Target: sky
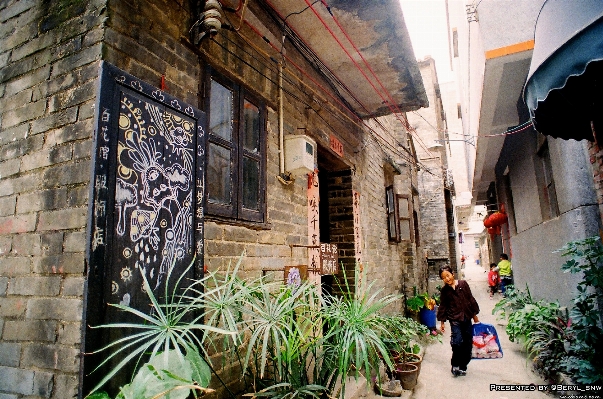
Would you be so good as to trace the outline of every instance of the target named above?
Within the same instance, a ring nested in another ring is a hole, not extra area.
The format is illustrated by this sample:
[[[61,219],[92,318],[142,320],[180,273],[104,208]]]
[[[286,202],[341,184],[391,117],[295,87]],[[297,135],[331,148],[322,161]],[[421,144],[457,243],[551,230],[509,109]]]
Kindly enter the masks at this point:
[[[450,69],[450,64],[448,38],[446,17],[445,0],[400,0],[405,21],[412,42],[415,55],[418,60],[422,59],[429,55],[435,60],[438,77],[439,82],[451,81],[454,77]]]

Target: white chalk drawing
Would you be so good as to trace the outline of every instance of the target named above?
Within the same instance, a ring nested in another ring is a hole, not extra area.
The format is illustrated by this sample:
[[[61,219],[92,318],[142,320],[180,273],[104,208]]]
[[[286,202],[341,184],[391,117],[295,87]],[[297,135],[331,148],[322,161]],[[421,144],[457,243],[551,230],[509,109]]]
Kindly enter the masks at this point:
[[[117,170],[115,200],[117,223],[116,232],[125,246],[134,248],[135,255],[128,253],[136,260],[129,263],[134,269],[141,269],[151,280],[151,286],[157,289],[175,263],[190,254],[192,246],[194,167],[193,136],[196,128],[194,123],[157,106],[124,93],[120,104],[119,125],[119,140],[117,150]],[[140,274],[135,270],[122,267],[121,276],[122,284],[128,283],[133,274]]]

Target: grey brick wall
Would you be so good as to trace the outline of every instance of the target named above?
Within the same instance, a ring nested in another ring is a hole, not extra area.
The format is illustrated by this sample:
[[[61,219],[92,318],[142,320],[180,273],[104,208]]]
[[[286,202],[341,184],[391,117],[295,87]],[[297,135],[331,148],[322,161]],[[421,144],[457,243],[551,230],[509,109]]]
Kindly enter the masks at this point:
[[[0,399],[43,398],[66,399],[78,393],[84,289],[92,142],[99,67],[101,58],[157,87],[165,75],[167,92],[201,108],[201,81],[204,64],[209,63],[267,101],[267,222],[263,225],[244,225],[208,219],[205,231],[205,262],[211,270],[235,261],[245,250],[242,277],[258,277],[264,269],[278,269],[289,264],[307,264],[307,250],[296,246],[307,244],[307,177],[298,175],[292,185],[279,184],[279,148],[276,73],[265,53],[255,54],[261,62],[241,50],[251,47],[232,31],[205,42],[197,52],[185,43],[191,23],[190,1],[144,0],[124,1],[92,0],[67,1],[11,0],[0,2],[0,382]],[[285,95],[285,134],[309,133],[330,156],[347,165],[349,176],[344,188],[360,192],[364,259],[368,280],[385,293],[403,292],[425,273],[417,269],[417,247],[411,243],[389,245],[384,205],[385,188],[384,159],[400,157],[399,151],[384,148],[374,140],[396,141],[406,133],[397,130],[383,140],[368,136],[361,125],[342,117],[334,105],[324,104],[320,115],[306,105],[317,103],[316,88],[306,81],[291,79],[286,85],[297,97]],[[344,145],[343,161],[329,150],[329,134],[335,134]],[[395,178],[398,193],[410,193],[411,172]],[[245,25],[240,32],[269,54],[272,50]],[[322,79],[300,54],[290,50],[289,55],[318,80]],[[240,385],[240,371],[229,369],[223,375],[235,390]],[[269,18],[260,15],[263,24],[278,29]],[[342,248],[345,256],[354,256],[351,248]],[[349,218],[342,222],[342,231],[349,227]],[[222,387],[214,397],[224,397]],[[401,301],[393,310],[403,310]]]
[[[0,398],[69,398],[77,391],[77,379],[80,363],[85,235],[87,220],[87,196],[90,171],[90,155],[96,86],[101,49],[102,29],[105,18],[105,1],[47,2],[32,0],[0,2],[0,382]]]
[[[411,294],[413,285],[425,286],[425,265],[421,263],[421,257],[416,255],[420,249],[414,242],[389,243],[388,238],[385,196],[385,186],[393,185],[396,194],[403,194],[413,198],[413,181],[416,188],[416,165],[407,159],[407,153],[400,147],[388,145],[387,143],[407,143],[408,133],[397,118],[390,116],[379,118],[379,123],[368,123],[375,132],[367,135],[362,160],[358,163],[354,179],[354,189],[360,193],[361,228],[363,239],[363,260],[366,270],[368,283],[373,283],[373,290],[383,290],[383,294]],[[401,312],[406,308],[402,299],[390,310]],[[397,171],[392,168],[388,159],[399,165]],[[379,125],[388,126],[388,131],[383,130]],[[418,211],[418,203],[414,209]]]

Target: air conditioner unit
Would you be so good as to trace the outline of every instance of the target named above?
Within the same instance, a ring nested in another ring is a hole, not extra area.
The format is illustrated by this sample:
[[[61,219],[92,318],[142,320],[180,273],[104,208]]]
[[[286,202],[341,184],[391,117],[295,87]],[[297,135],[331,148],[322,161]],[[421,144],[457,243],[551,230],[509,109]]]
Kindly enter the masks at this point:
[[[305,135],[289,135],[285,137],[285,170],[295,175],[301,175],[314,172],[316,163],[316,144],[314,140]]]

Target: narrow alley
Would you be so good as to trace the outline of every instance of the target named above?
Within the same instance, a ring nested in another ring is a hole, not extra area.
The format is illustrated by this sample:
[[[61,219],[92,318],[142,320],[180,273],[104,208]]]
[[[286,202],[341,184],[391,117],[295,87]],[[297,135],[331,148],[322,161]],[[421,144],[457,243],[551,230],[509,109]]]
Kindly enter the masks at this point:
[[[546,385],[545,381],[534,372],[519,344],[510,341],[505,331],[504,320],[497,320],[496,316],[492,314],[492,310],[497,301],[501,299],[501,295],[497,294],[493,300],[489,299],[486,276],[483,268],[474,264],[468,264],[464,270],[464,275],[459,278],[467,280],[471,286],[472,292],[480,306],[479,318],[481,322],[491,324],[496,327],[504,354],[503,358],[497,359],[472,360],[469,365],[467,375],[460,377],[453,377],[450,371],[451,348],[449,344],[450,338],[450,330],[448,322],[441,344],[437,343],[432,344],[426,348],[417,385],[413,391],[404,391],[401,398],[414,399],[535,399],[551,398],[554,396],[538,391],[529,392],[521,391],[499,391],[491,390],[491,384],[504,385]],[[383,397],[372,393],[366,398],[371,399],[377,399]]]
[[[464,270],[465,277],[459,277],[468,281],[474,295],[480,306],[479,318],[481,322],[495,325],[503,350],[504,355],[502,359],[494,359],[472,360],[469,365],[467,375],[462,377],[453,377],[449,371],[450,367],[451,348],[449,344],[451,328],[447,328],[442,340],[442,344],[431,344],[426,350],[418,382],[411,397],[415,399],[439,398],[444,399],[471,399],[476,398],[517,399],[535,399],[548,397],[544,392],[523,392],[493,391],[489,388],[491,384],[505,385],[526,385],[531,384],[544,385],[545,381],[532,371],[531,366],[521,349],[519,344],[510,342],[505,331],[504,320],[497,320],[491,309],[501,297],[499,293],[492,301],[488,296],[486,274],[483,268],[474,264],[468,264]]]

